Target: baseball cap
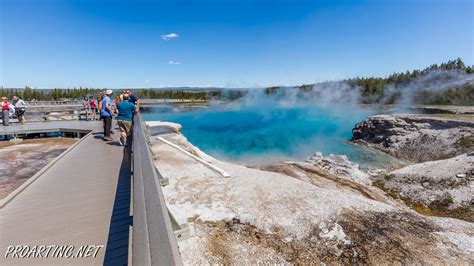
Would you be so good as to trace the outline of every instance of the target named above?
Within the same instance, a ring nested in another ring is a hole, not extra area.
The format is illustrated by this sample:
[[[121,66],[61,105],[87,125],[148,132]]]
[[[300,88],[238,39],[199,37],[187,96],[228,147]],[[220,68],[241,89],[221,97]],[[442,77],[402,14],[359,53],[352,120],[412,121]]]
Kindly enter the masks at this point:
[[[111,90],[106,90],[106,95],[114,94],[113,93],[113,91]]]

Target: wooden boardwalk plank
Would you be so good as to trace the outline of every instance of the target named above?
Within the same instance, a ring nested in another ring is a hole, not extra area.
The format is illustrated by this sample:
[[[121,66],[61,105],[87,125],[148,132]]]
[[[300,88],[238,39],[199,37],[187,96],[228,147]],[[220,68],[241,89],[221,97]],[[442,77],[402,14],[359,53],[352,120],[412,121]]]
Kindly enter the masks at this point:
[[[127,222],[127,204],[129,206],[130,190],[130,177],[129,156],[125,156],[123,147],[109,144],[102,141],[101,136],[92,134],[85,139],[0,210],[0,265],[11,264],[42,264],[46,265],[57,264],[87,264],[102,265],[104,261],[113,211],[116,217]],[[104,245],[95,258],[50,258],[46,259],[36,258],[3,258],[9,245],[74,245],[77,250],[82,245]],[[84,123],[94,124],[95,131],[100,129],[100,123],[74,121],[77,123],[61,123],[49,122],[49,128],[59,127],[64,128],[86,128]],[[120,240],[120,248],[126,240],[119,236],[111,235],[111,241]],[[126,255],[117,253],[110,257],[115,259],[119,256],[126,259]],[[127,236],[126,228],[119,219],[118,223]],[[35,126],[28,129],[41,129]]]
[[[17,123],[11,124],[8,126],[0,126],[0,135],[27,132],[25,133],[46,132],[56,131],[60,129],[85,130],[92,130],[90,129],[100,130],[103,124],[99,121],[81,121],[74,120],[70,121],[62,121],[40,122],[36,122],[26,123],[22,125]]]

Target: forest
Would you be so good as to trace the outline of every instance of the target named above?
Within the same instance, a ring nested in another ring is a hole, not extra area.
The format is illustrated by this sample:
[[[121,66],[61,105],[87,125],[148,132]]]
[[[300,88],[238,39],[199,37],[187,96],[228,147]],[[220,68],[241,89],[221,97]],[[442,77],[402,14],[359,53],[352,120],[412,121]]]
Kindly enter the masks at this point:
[[[450,60],[446,63],[439,64],[434,64],[422,70],[415,70],[392,74],[387,77],[360,77],[338,81],[349,85],[353,90],[357,90],[360,94],[360,103],[365,104],[393,104],[398,102],[403,94],[410,94],[411,99],[411,104],[432,104],[465,105],[474,105],[474,68],[466,65],[459,57],[455,60]],[[302,93],[314,91],[318,84],[306,84],[295,87]],[[280,87],[277,86],[264,89],[267,95],[271,95],[286,87]],[[440,89],[439,84],[443,85]]]
[[[465,65],[466,64],[459,58],[440,64],[434,64],[422,70],[415,70],[392,74],[386,77],[359,77],[341,81],[360,93],[360,103],[367,104],[392,104],[398,101],[413,82],[437,73],[436,81],[441,81],[448,78],[442,73],[449,73],[452,80],[452,73],[457,75],[470,78],[465,82],[458,83],[454,82],[441,90],[432,90],[430,83],[426,82],[426,88],[419,88],[415,91],[411,91],[412,103],[417,104],[443,104],[466,105],[474,105],[474,67]],[[207,100],[236,100],[246,95],[249,89],[233,89],[211,88],[190,90],[177,88],[163,89],[145,89],[137,88],[132,91],[140,99],[184,99]],[[23,89],[0,88],[0,95],[11,99],[14,95],[19,96],[26,100],[77,100],[87,96],[96,96],[107,88],[74,88],[34,89],[27,86]],[[293,87],[285,87],[277,86],[265,88],[264,92],[269,96],[284,88],[294,88],[303,93],[316,90],[318,84],[307,84]],[[117,88],[116,93],[121,92]]]
[[[361,88],[361,94],[363,103],[380,103],[389,104],[394,104],[403,92],[403,89],[408,87],[413,81],[431,73],[441,73],[444,71],[453,71],[458,74],[473,75],[471,81],[474,80],[474,69],[470,66],[466,66],[459,57],[458,59],[449,61],[440,65],[434,64],[422,70],[416,70],[399,73],[395,73],[385,78],[358,78],[346,80],[348,83]],[[472,82],[460,83],[436,92],[431,91],[429,87],[416,91],[413,97],[413,103],[422,104],[474,104],[474,85]],[[398,92],[391,95],[385,94],[386,90],[390,85]],[[442,79],[444,76],[438,74],[438,79]],[[427,81],[427,85],[431,84]]]

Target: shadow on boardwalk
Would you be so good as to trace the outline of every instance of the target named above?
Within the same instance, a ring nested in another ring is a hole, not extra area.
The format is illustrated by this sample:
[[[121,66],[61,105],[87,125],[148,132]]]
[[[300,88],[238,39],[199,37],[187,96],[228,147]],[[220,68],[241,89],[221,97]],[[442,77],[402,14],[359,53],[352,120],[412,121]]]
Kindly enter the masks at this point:
[[[112,213],[108,238],[105,252],[104,265],[128,265],[129,235],[133,219],[130,214],[131,192],[131,151],[130,147],[124,148],[124,153],[119,174],[114,205]]]

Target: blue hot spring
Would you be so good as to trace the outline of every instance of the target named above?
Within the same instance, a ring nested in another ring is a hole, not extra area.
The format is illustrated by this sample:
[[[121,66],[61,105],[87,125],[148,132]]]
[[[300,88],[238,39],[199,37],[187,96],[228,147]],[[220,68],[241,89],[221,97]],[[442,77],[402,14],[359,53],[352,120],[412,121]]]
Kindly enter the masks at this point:
[[[358,163],[363,167],[379,167],[390,159],[383,154],[373,150],[348,143],[347,140],[351,138],[353,126],[370,115],[377,113],[375,109],[356,107],[352,105],[342,106],[321,107],[309,105],[283,106],[267,102],[259,105],[231,104],[212,105],[206,108],[199,108],[186,111],[168,106],[159,106],[153,107],[147,112],[142,113],[144,119],[150,121],[155,120],[176,122],[183,126],[182,133],[196,146],[205,152],[219,159],[230,161],[236,161],[251,164],[264,164],[273,163],[283,160],[303,160],[319,151],[325,155],[334,154],[344,154],[351,160]]]

